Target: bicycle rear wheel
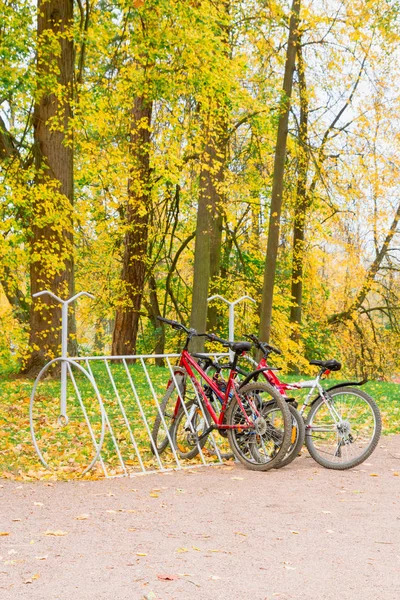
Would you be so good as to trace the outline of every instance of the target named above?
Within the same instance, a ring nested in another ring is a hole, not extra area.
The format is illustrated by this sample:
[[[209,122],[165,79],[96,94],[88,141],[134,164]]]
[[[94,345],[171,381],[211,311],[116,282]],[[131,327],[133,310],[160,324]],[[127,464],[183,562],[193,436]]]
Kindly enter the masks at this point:
[[[374,400],[364,391],[349,387],[341,387],[326,393],[326,401],[322,397],[312,405],[306,421],[306,446],[311,456],[321,465],[327,468],[339,470],[349,469],[358,465],[368,458],[378,444],[382,427],[380,412]]]
[[[285,457],[291,442],[291,417],[287,403],[277,391],[268,384],[255,382],[246,385],[238,391],[241,407],[236,397],[232,399],[226,417],[227,424],[236,428],[228,430],[228,437],[234,456],[249,469],[265,471],[277,466]],[[253,423],[253,428],[244,428],[247,424],[247,418]],[[263,416],[263,406],[269,406],[269,411]]]
[[[290,444],[286,455],[276,467],[279,468],[286,466],[292,462],[299,454],[304,443],[305,437],[305,424],[302,415],[290,403],[288,405],[291,416],[291,422]],[[274,417],[275,404],[270,402],[270,405],[263,407],[263,417],[273,419]]]

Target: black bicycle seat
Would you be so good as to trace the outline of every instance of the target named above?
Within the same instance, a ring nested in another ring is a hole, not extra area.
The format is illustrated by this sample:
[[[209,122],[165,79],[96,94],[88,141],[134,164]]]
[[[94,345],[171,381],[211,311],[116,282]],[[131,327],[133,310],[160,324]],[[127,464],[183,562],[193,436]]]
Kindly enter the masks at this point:
[[[333,359],[332,359],[324,361],[322,360],[315,360],[309,361],[310,366],[311,365],[316,365],[328,370],[333,371],[339,371],[341,368],[341,363]]]
[[[244,352],[249,352],[252,347],[252,343],[244,341],[240,342],[238,342],[230,343],[229,346],[234,352],[238,354]]]

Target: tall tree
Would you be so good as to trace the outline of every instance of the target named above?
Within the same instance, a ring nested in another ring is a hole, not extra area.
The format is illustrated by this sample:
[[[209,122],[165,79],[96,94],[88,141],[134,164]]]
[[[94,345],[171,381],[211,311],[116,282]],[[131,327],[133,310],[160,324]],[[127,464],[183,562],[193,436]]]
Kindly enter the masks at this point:
[[[297,47],[299,35],[299,28],[301,0],[293,0],[291,10],[284,76],[276,142],[273,176],[267,245],[262,296],[260,320],[259,337],[266,341],[270,338],[274,287],[280,232],[280,224],[283,196],[283,184],[284,178],[289,115]]]
[[[71,125],[74,65],[73,20],[73,0],[38,0],[37,38],[38,42],[36,103],[34,113],[34,152],[36,175],[31,197],[30,284],[32,294],[46,289],[63,298],[70,297],[74,291],[72,232],[73,183],[73,154]],[[30,345],[32,352],[25,367],[26,373],[34,373],[43,366],[46,359],[59,353],[61,337],[60,333],[60,308],[50,299],[44,297],[32,302],[30,314]]]
[[[128,199],[125,208],[125,227],[123,261],[121,280],[124,293],[122,299],[121,305],[117,307],[111,352],[115,355],[135,354],[140,312],[146,273],[149,215],[151,204],[150,140],[150,134],[153,102],[144,96],[135,98],[132,114],[129,151],[131,160],[131,167],[128,185]]]
[[[220,269],[222,232],[222,218],[223,210],[222,187],[224,179],[224,170],[226,166],[226,150],[228,139],[227,98],[226,82],[222,82],[222,89],[214,89],[214,97],[210,97],[207,89],[205,93],[205,99],[201,102],[200,117],[204,142],[201,158],[195,244],[193,275],[193,289],[190,322],[191,327],[202,332],[206,331],[208,307],[207,300],[211,283],[211,288],[218,278]],[[224,67],[229,59],[229,14],[230,4],[229,0],[221,0],[216,4],[218,31],[216,42],[217,52],[221,53],[215,64]],[[192,338],[192,350],[202,351],[204,347],[204,338]],[[208,313],[211,320],[210,326],[214,327],[216,315],[214,309]]]

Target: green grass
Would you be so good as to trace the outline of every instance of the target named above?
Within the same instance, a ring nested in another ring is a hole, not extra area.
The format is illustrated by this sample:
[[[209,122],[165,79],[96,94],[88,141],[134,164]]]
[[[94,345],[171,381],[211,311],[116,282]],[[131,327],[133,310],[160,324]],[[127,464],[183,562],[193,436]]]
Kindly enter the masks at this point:
[[[119,394],[120,404],[104,363],[97,361],[91,364],[102,400],[106,408],[110,426],[123,458],[130,470],[137,471],[140,466],[124,416],[122,406],[146,468],[157,468],[157,464],[150,450],[149,438],[131,381],[134,386],[150,428],[156,415],[156,407],[153,392],[160,403],[170,376],[168,368],[146,363],[153,386],[152,391],[140,364],[130,364],[127,371],[119,361],[109,365]],[[41,381],[37,389],[34,412],[38,443],[47,461],[55,468],[61,467],[62,473],[67,477],[89,463],[93,455],[92,439],[73,384],[70,380],[67,390],[69,425],[62,428],[58,426],[60,386],[59,378]],[[0,378],[0,476],[25,479],[53,477],[51,472],[45,470],[38,459],[31,440],[29,424],[29,400],[33,385],[33,380]],[[375,399],[382,413],[384,434],[400,433],[400,385],[388,382],[372,381],[361,387]],[[74,370],[75,380],[79,389],[95,439],[99,441],[101,432],[101,414],[96,394],[90,382],[82,373]],[[107,427],[102,454],[110,475],[122,472],[109,426]],[[171,452],[164,454],[165,466],[173,465],[173,457]],[[292,393],[301,401],[307,390]],[[324,382],[324,388],[340,382],[330,379]],[[91,476],[99,476],[101,467],[98,463]],[[299,377],[284,377],[288,381],[296,381]]]

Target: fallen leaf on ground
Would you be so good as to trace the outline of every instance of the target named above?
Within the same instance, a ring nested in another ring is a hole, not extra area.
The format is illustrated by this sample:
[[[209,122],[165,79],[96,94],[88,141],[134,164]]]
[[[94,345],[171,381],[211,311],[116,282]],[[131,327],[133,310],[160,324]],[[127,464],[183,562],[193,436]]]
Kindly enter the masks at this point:
[[[46,556],[36,556],[35,559],[40,560],[47,560],[48,556],[49,555],[44,555]]]
[[[379,475],[375,473],[371,473],[370,476],[373,477],[378,477]]]
[[[83,515],[79,515],[74,519],[79,520],[86,520],[91,516],[88,514],[81,514]]]
[[[295,535],[299,534],[299,531],[291,531],[292,534],[297,534]]]
[[[159,496],[159,494],[154,492],[151,492],[150,495],[150,497],[154,498],[158,498]]]
[[[44,532],[44,535],[49,536],[54,536],[59,537],[68,535],[68,532],[60,530],[56,530],[52,531],[50,530],[46,530],[48,531]]]
[[[137,552],[136,555],[139,556],[146,556],[149,554],[145,553]]]
[[[0,531],[0,537],[4,536],[8,536],[9,534],[9,532],[4,532]]]
[[[394,472],[393,475],[394,476],[399,476],[399,473],[398,472]]]
[[[23,582],[25,583],[23,584],[30,584],[34,581],[40,578],[40,574],[39,573],[35,573],[31,578],[29,578]]]
[[[158,574],[157,577],[159,580],[164,581],[171,581],[179,579],[179,577],[180,576],[176,575]]]
[[[189,552],[189,549],[182,547],[180,548],[178,548],[177,551],[178,553],[182,553]]]

